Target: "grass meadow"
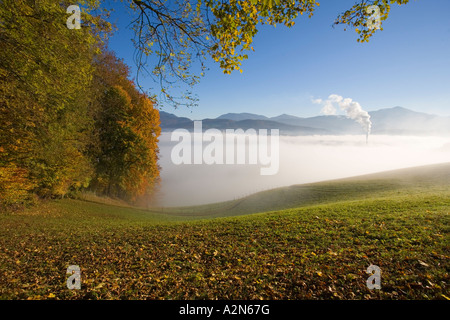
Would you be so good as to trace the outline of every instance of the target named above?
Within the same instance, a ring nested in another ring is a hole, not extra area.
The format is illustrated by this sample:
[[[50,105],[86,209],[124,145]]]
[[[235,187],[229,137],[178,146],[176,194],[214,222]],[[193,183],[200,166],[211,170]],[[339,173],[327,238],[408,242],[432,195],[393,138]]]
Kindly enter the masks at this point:
[[[292,186],[259,193],[239,200],[195,207],[143,209],[95,202],[95,198],[82,200],[68,199],[48,201],[20,212],[4,212],[0,214],[0,299],[448,299],[449,261],[450,163],[305,185]],[[82,290],[68,290],[66,286],[68,265],[78,265],[81,269]],[[366,269],[372,264],[381,267],[381,290],[368,290]]]

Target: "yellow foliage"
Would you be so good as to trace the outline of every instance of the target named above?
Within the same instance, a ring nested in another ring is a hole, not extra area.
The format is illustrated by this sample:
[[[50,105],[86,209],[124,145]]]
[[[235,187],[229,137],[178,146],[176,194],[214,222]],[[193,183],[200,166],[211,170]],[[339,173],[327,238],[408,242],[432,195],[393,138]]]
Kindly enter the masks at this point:
[[[34,186],[27,177],[28,173],[26,169],[19,168],[13,164],[5,167],[0,167],[0,205],[11,205],[20,204],[27,200],[30,196],[30,192]]]

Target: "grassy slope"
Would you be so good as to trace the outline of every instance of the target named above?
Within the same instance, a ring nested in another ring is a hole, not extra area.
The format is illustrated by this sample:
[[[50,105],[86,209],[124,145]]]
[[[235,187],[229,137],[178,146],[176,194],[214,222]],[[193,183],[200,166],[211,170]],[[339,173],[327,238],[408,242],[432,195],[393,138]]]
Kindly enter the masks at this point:
[[[336,181],[283,188],[250,196],[240,201],[195,208],[174,209],[161,213],[72,200],[50,202],[21,213],[0,215],[0,298],[40,299],[45,298],[77,299],[82,298],[182,298],[264,299],[367,298],[448,298],[449,258],[450,164],[405,170]],[[65,286],[65,271],[70,264],[80,265],[82,272],[82,290],[70,291]],[[368,275],[364,272],[371,263],[382,268],[382,290],[369,291],[365,284]],[[275,210],[276,211],[237,217],[211,218],[221,216]]]
[[[193,216],[200,218],[235,216],[240,215],[309,206],[319,204],[331,203],[346,200],[356,200],[379,197],[389,197],[394,196],[398,193],[417,193],[428,192],[432,188],[433,192],[440,190],[447,191],[450,186],[450,163],[404,169],[324,182],[289,186],[261,192],[249,196],[242,199],[209,205],[187,207],[181,208],[165,208],[164,211],[154,210],[156,212],[187,217]]]

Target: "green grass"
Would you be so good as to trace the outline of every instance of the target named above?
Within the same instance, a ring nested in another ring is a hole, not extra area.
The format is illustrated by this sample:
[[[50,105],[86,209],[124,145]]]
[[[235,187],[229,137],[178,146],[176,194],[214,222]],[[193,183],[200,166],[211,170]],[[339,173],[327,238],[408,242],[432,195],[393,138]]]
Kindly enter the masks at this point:
[[[449,261],[450,164],[397,171],[349,179],[277,189],[227,203],[185,208],[169,208],[150,211],[75,200],[63,200],[48,202],[22,212],[0,214],[0,298],[5,299],[311,299],[444,299],[448,297]],[[69,265],[80,265],[82,274],[82,290],[66,289],[66,270]],[[381,290],[370,290],[365,286],[368,275],[364,272],[371,263],[381,267]]]
[[[319,204],[332,203],[345,200],[355,200],[388,196],[394,196],[399,193],[408,194],[426,193],[430,190],[448,192],[450,185],[450,164],[435,165],[398,170],[339,180],[285,187],[279,188],[258,193],[238,200],[199,206],[171,208],[155,209],[154,212],[175,215],[181,215],[185,217],[194,216],[201,218],[235,216],[255,213],[309,206]]]

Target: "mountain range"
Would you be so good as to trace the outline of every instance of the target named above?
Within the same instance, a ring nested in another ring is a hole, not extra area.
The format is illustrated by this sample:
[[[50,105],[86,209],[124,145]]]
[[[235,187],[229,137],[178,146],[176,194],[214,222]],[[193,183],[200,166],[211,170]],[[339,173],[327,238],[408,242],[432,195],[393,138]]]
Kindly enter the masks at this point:
[[[248,113],[226,113],[214,119],[202,119],[202,123],[203,131],[213,127],[220,130],[231,129],[241,129],[246,130],[250,128],[259,129],[280,129],[280,134],[287,135],[320,135],[365,134],[363,128],[353,120],[341,115],[324,115],[305,118],[284,114],[274,117],[267,117],[263,115]],[[450,135],[450,117],[445,117],[417,112],[401,107],[395,107],[369,112],[372,123],[372,134],[405,135]],[[193,130],[193,120],[185,117],[179,117],[173,114],[162,111],[160,111],[161,127],[163,131],[171,131],[175,129],[181,128],[189,130]]]

